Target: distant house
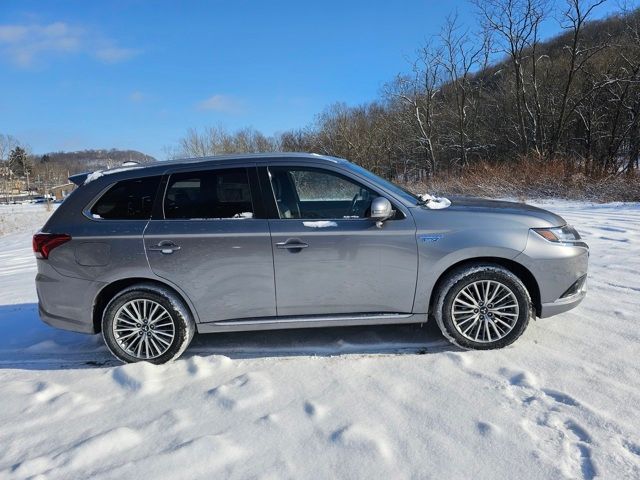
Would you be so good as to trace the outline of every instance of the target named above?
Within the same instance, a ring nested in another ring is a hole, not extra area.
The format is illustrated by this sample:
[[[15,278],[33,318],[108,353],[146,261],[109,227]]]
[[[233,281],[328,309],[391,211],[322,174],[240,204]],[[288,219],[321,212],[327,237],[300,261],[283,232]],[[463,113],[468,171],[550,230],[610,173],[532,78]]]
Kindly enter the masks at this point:
[[[50,188],[50,194],[57,200],[62,200],[68,196],[74,189],[76,185],[73,183],[69,183],[65,184],[59,185]]]

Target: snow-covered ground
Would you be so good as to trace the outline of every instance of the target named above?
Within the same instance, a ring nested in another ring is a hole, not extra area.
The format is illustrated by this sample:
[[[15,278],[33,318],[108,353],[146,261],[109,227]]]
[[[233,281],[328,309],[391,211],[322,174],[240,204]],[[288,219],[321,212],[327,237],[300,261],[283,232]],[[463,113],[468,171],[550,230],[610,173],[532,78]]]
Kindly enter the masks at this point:
[[[53,330],[38,321],[34,284],[35,264],[30,248],[30,234],[41,225],[47,213],[39,205],[0,208],[1,224],[18,231],[0,237],[0,478],[315,478],[446,478],[450,479],[543,478],[640,478],[640,204],[594,205],[559,201],[543,204],[575,224],[591,246],[589,293],[581,307],[557,317],[532,322],[524,336],[508,349],[486,352],[462,352],[446,343],[435,326],[370,327],[199,336],[183,358],[169,365],[156,367],[149,364],[119,365],[102,346],[101,338]]]
[[[0,204],[0,235],[23,232],[31,233],[43,225],[52,212],[59,205],[51,204],[48,208],[46,204],[28,204]]]

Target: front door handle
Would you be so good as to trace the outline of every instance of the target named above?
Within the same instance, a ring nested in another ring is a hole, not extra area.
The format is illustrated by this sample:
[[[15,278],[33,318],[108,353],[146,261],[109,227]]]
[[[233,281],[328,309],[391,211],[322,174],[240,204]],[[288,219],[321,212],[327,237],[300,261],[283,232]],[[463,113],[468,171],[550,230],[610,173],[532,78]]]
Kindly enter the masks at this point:
[[[310,246],[306,243],[298,241],[293,241],[287,240],[286,242],[282,242],[276,243],[276,247],[279,249],[301,249],[309,247]]]
[[[170,254],[182,248],[178,245],[177,245],[170,241],[162,241],[154,246],[146,247],[150,251],[158,251],[164,254]]]

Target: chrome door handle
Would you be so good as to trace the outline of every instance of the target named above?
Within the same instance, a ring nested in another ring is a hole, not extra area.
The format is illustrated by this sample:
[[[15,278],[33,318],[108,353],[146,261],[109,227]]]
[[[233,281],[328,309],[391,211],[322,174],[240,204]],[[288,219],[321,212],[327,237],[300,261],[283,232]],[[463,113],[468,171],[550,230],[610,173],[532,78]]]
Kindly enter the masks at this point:
[[[158,251],[164,254],[170,254],[176,251],[181,249],[181,247],[169,241],[164,241],[154,246],[147,247],[147,250],[152,251]]]
[[[310,246],[306,243],[300,242],[292,242],[286,241],[288,242],[282,242],[276,243],[276,247],[279,249],[301,249],[309,247]]]

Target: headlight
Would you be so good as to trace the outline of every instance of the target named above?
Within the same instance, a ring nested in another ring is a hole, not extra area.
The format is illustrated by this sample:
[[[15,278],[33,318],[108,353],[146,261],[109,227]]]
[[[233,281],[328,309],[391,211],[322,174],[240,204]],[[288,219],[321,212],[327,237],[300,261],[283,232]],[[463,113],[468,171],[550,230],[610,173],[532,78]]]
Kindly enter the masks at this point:
[[[578,232],[570,225],[566,225],[562,227],[546,228],[534,228],[533,230],[548,241],[556,243],[566,243],[573,244],[580,243],[581,238]]]

